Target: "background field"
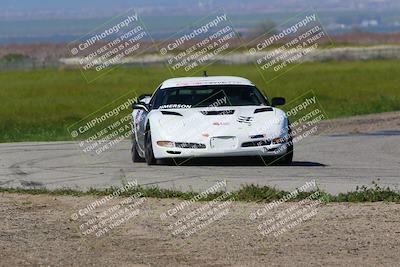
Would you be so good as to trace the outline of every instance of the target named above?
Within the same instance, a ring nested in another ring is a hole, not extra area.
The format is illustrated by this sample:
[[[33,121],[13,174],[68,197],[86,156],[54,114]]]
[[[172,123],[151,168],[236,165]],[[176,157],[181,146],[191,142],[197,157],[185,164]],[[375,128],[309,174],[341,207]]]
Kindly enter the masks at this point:
[[[134,91],[139,95],[143,93],[150,93],[164,80],[172,76],[165,66],[142,68],[138,67],[117,69],[91,83],[87,83],[78,70],[44,70],[24,72],[20,71],[0,72],[0,96],[2,104],[0,108],[0,142],[18,141],[63,140],[70,140],[66,127],[76,122],[122,95],[129,92]],[[310,90],[314,90],[321,104],[330,118],[344,117],[348,116],[389,111],[400,110],[400,61],[362,61],[353,62],[305,63],[295,67],[278,78],[266,83],[254,65],[214,65],[207,68],[210,75],[234,75],[246,77],[254,82],[270,98],[276,96],[283,96],[289,101]],[[264,76],[268,80],[275,75],[271,72],[266,72]]]

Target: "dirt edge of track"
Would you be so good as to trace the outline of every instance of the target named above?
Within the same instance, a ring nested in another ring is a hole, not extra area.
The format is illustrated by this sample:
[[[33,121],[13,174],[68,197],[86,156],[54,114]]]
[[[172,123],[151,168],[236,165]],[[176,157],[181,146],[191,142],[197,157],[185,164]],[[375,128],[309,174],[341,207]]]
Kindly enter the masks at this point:
[[[79,227],[84,223],[85,219],[71,220],[72,215],[94,201],[95,197],[80,197],[36,195],[38,196],[1,193],[0,198],[0,250],[1,266],[43,265],[48,266],[112,266],[116,265],[127,266],[303,266],[315,265],[392,266],[397,264],[400,258],[400,232],[398,228],[400,221],[400,205],[393,203],[376,203],[354,204],[348,203],[316,205],[317,212],[315,216],[300,223],[277,237],[270,235],[263,237],[257,227],[263,220],[249,220],[250,213],[264,207],[262,203],[233,203],[227,214],[189,237],[173,236],[168,226],[192,210],[204,206],[205,202],[194,203],[189,208],[161,221],[160,215],[178,205],[181,201],[170,199],[146,199],[140,207],[140,213],[101,237],[97,237],[93,234],[83,235]],[[274,215],[292,207],[297,203],[286,203],[267,214]],[[111,202],[101,207],[102,212],[115,204]],[[100,210],[92,214],[98,217]]]

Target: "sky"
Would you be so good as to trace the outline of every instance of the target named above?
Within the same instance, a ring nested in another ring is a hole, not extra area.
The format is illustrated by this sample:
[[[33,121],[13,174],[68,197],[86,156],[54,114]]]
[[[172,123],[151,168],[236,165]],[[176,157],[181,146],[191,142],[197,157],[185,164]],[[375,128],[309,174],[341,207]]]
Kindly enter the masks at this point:
[[[93,9],[116,9],[136,6],[139,7],[159,7],[163,6],[172,7],[177,6],[189,8],[192,7],[212,7],[221,5],[227,8],[235,8],[239,9],[248,6],[263,6],[273,8],[294,8],[311,6],[323,9],[331,9],[337,7],[339,8],[360,9],[372,7],[388,9],[398,7],[400,7],[400,0],[308,0],[250,0],[246,1],[240,0],[146,0],[67,0],[0,0],[0,11],[30,11],[53,10],[61,10],[66,11],[70,10]]]

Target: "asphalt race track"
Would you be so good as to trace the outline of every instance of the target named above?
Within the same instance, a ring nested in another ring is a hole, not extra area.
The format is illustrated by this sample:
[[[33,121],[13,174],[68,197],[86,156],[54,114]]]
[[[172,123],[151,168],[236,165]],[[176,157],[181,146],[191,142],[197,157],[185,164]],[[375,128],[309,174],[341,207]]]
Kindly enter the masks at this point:
[[[59,188],[70,188],[82,190],[90,188],[101,188],[120,185],[124,179],[130,180],[136,179],[140,185],[154,186],[184,190],[192,190],[199,191],[213,185],[218,181],[225,180],[227,184],[227,190],[234,190],[245,184],[253,184],[274,186],[286,190],[292,190],[314,179],[320,188],[331,193],[345,192],[363,185],[371,186],[373,180],[381,186],[388,186],[394,189],[399,189],[400,181],[400,133],[397,131],[350,135],[330,135],[309,137],[297,145],[295,149],[294,163],[290,166],[265,166],[263,162],[241,160],[233,162],[225,161],[190,162],[183,166],[148,166],[144,163],[132,163],[130,156],[130,141],[123,141],[115,148],[100,155],[86,155],[80,149],[77,143],[71,142],[35,142],[0,144],[0,187],[9,187],[38,188],[45,187],[50,189]]]

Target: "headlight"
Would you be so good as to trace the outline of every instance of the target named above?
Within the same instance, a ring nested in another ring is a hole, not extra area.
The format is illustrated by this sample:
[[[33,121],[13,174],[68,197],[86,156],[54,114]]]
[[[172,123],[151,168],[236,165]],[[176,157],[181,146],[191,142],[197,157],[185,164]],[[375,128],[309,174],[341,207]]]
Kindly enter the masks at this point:
[[[156,142],[158,146],[164,147],[168,147],[171,148],[175,146],[174,143],[175,142],[167,141],[158,141]]]
[[[288,140],[288,138],[286,137],[280,137],[272,139],[272,144],[282,144],[287,142]]]

